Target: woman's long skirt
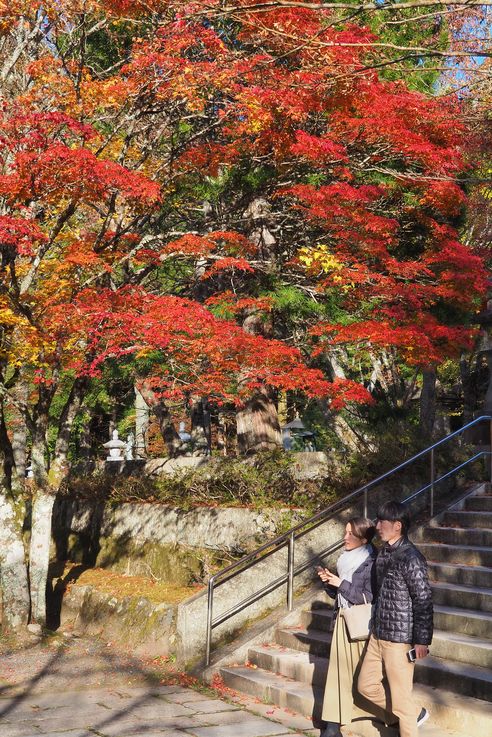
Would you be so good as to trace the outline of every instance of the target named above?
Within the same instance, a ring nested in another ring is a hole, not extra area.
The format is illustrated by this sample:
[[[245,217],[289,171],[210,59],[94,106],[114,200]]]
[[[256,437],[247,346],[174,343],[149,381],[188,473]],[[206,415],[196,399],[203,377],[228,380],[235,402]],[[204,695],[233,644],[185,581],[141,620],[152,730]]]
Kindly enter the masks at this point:
[[[354,715],[354,698],[357,694],[356,687],[356,681],[360,667],[360,663],[367,641],[350,641],[345,622],[339,610],[336,618],[331,645],[328,672],[323,703],[322,718],[325,721],[343,724],[349,724],[355,716],[359,717],[364,714],[359,707]]]

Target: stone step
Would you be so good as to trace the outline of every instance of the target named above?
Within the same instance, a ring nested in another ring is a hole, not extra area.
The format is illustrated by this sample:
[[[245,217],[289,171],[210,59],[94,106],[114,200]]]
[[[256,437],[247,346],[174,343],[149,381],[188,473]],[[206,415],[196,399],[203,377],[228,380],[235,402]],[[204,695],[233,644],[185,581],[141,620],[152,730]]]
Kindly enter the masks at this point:
[[[451,563],[474,566],[492,567],[492,548],[483,546],[461,546],[432,543],[419,543],[418,548],[426,558],[428,562],[445,563]]]
[[[492,612],[492,589],[441,582],[432,583],[433,600],[435,604],[450,607],[460,608],[466,610],[470,609],[483,612]]]
[[[315,655],[327,657],[330,649],[332,632],[324,632],[314,629],[306,629],[302,627],[291,627],[289,628],[281,628],[276,631],[276,643],[281,646],[295,650],[308,653]]]
[[[492,512],[492,495],[477,495],[468,497],[465,501],[465,511],[485,511]]]
[[[263,702],[285,708],[319,720],[322,706],[323,688],[311,686],[262,669],[243,666],[222,668],[220,674],[227,687],[249,695]],[[424,729],[430,724],[433,728],[450,729],[459,727],[461,733],[470,737],[475,734],[487,737],[490,732],[490,704],[471,697],[467,697],[451,692],[426,686],[421,683],[416,683],[414,691],[415,700],[430,711],[431,720],[419,730],[419,737],[424,737]],[[356,734],[355,723],[349,728]]]
[[[271,644],[250,648],[248,655],[249,662],[264,670],[281,675],[301,683],[323,687],[325,683],[328,669],[328,658],[314,655],[310,653],[285,648]]]
[[[442,526],[481,528],[487,528],[492,529],[492,512],[484,511],[454,511],[446,512],[443,516],[441,523]]]
[[[320,686],[324,684],[328,667],[328,658],[315,655],[308,652],[288,649],[272,644],[265,646],[259,646],[251,648],[248,656],[249,662],[261,668],[284,676],[300,682]],[[445,658],[453,661],[492,669],[492,640],[474,637],[462,634],[436,630],[434,634],[431,651],[433,656],[437,658]]]
[[[300,625],[307,630],[318,630],[324,632],[330,632],[332,628],[334,615],[333,610],[312,609],[302,611],[300,619]]]
[[[467,610],[462,608],[448,607],[437,605],[434,608],[434,626],[439,630],[461,634],[491,640],[492,626],[492,614],[486,612]]]
[[[446,729],[458,729],[468,737],[475,735],[486,737],[490,734],[490,704],[477,699],[450,692],[442,691],[422,684],[416,683],[414,687],[414,695],[415,701],[427,709],[430,714],[430,720],[419,729],[419,737],[423,737],[423,731],[428,724]]]
[[[424,544],[425,542],[434,543],[441,543],[449,545],[466,545],[492,547],[492,529],[484,528],[466,528],[444,527],[429,527],[424,530],[421,540]]]
[[[460,695],[473,697],[485,701],[492,702],[492,673],[490,669],[429,656],[416,665],[415,678],[417,682],[441,690],[450,691]]]
[[[430,581],[455,583],[459,585],[468,585],[488,588],[492,588],[492,567],[459,565],[454,564],[434,563],[429,563],[428,568]]]
[[[437,658],[446,659],[456,662],[492,669],[492,640],[483,638],[474,637],[460,633],[448,632],[435,629],[431,649],[432,655]]]
[[[221,668],[220,674],[227,687],[255,697],[264,702],[291,709],[304,715],[319,720],[321,715],[322,703],[324,690],[311,686],[259,668],[243,667],[233,667]]]

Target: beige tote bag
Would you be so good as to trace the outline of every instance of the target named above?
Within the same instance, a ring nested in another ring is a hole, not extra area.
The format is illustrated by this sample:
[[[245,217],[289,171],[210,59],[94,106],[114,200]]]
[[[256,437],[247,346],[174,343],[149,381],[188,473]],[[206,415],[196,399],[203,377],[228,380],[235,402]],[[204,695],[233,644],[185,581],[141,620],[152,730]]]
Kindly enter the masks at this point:
[[[361,640],[365,640],[369,638],[370,630],[370,624],[372,612],[372,604],[367,602],[366,596],[363,595],[365,604],[356,605],[340,610],[345,620],[350,640],[354,641]]]

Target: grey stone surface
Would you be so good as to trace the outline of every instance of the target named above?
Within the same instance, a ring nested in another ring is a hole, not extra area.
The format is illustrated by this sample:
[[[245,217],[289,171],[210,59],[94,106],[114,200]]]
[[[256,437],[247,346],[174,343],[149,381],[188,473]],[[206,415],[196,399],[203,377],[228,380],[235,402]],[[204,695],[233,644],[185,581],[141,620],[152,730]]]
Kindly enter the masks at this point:
[[[105,688],[51,694],[47,692],[34,694],[27,692],[12,698],[0,697],[0,737],[236,737],[265,737],[288,734],[295,737],[294,733],[287,731],[289,727],[295,729],[297,725],[286,726],[248,711],[236,704],[232,704],[186,688],[164,686],[155,688]]]
[[[292,733],[286,732],[285,726],[274,723],[261,718],[257,718],[246,723],[239,723],[234,725],[234,737],[266,737],[289,734],[291,737]],[[217,725],[219,726],[199,727],[185,730],[187,733],[196,737],[231,737],[231,725]]]

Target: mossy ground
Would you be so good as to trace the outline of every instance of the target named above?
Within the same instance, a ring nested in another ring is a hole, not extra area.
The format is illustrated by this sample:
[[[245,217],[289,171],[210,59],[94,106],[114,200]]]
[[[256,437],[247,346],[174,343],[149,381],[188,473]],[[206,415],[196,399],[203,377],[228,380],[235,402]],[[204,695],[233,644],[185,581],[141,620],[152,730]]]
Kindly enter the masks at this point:
[[[154,603],[164,603],[175,604],[195,594],[204,587],[200,584],[195,584],[187,586],[178,586],[163,582],[153,580],[143,576],[131,576],[100,568],[90,568],[68,561],[59,577],[66,581],[70,581],[67,586],[75,584],[92,586],[97,590],[114,596],[119,599],[127,597],[140,597],[145,598]]]

